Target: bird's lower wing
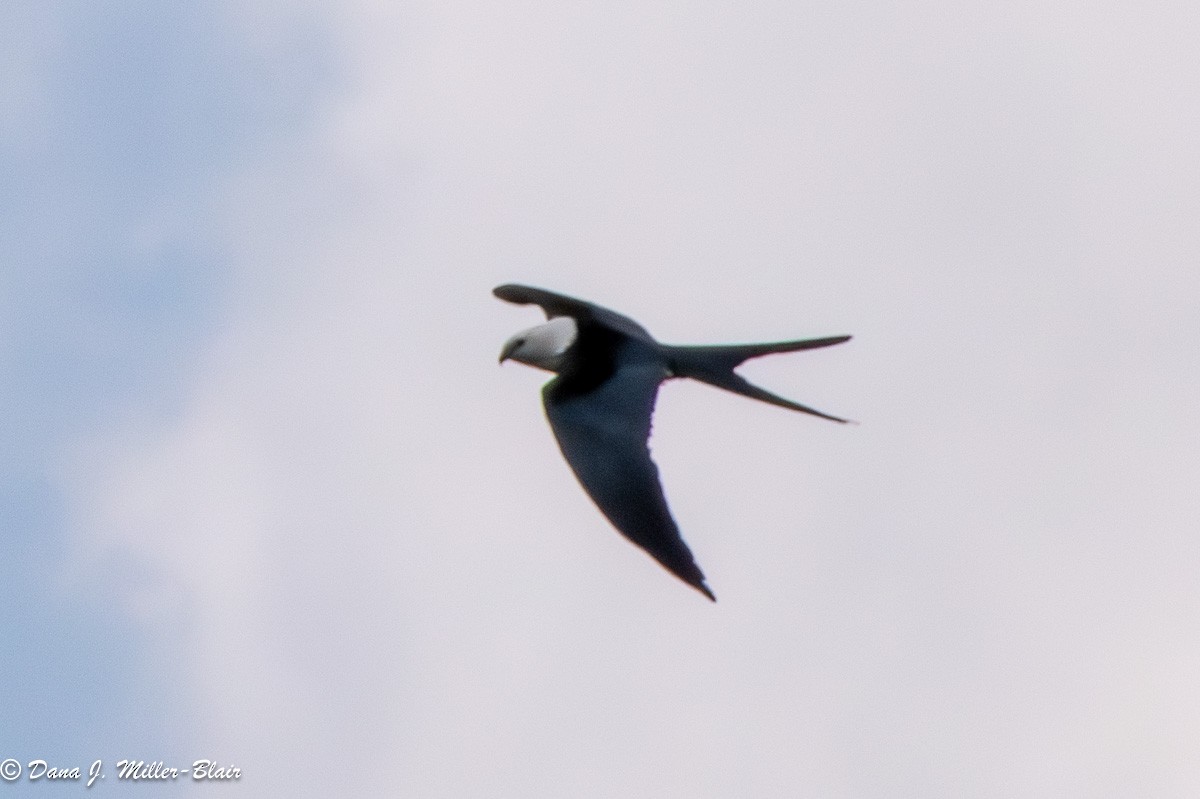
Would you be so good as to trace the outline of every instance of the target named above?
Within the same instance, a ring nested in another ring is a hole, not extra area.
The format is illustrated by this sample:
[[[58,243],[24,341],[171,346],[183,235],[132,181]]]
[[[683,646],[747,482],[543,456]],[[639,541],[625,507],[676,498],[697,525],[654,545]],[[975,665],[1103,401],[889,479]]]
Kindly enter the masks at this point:
[[[625,365],[601,385],[584,394],[556,391],[557,380],[549,382],[543,392],[546,414],[564,457],[595,504],[623,535],[654,557],[662,566],[710,598],[716,601],[671,515],[647,444],[657,389],[665,375],[661,364],[649,362],[639,365]]]

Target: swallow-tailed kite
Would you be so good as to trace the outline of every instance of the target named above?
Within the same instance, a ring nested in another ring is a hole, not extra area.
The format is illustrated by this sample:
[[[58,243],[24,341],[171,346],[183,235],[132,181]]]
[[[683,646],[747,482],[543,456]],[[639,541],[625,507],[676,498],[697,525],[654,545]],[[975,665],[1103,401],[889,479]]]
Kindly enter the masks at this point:
[[[658,343],[643,327],[624,315],[590,303],[537,288],[510,284],[495,288],[495,296],[511,303],[540,305],[549,321],[514,335],[504,345],[499,362],[510,359],[558,374],[542,388],[545,412],[564,457],[589,496],[616,529],[686,583],[716,601],[669,511],[647,443],[658,386],[667,378],[686,377],[765,402],[839,422],[848,421],[777,396],[746,381],[732,370],[746,360],[768,354],[825,347],[848,341],[850,335],[778,343],[706,346],[675,346]]]

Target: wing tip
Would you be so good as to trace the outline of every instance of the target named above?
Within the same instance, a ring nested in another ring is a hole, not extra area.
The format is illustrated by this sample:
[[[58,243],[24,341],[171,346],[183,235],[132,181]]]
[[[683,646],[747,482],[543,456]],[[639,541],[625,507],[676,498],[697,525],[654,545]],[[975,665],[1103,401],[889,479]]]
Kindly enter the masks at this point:
[[[505,301],[523,304],[528,301],[521,297],[526,287],[519,284],[507,283],[498,286],[493,289],[493,295],[498,298]]]
[[[715,603],[717,600],[715,595],[709,587],[703,574],[699,573],[699,569],[697,567],[695,573],[687,575],[674,572],[680,579],[688,585],[705,596],[711,601]]]

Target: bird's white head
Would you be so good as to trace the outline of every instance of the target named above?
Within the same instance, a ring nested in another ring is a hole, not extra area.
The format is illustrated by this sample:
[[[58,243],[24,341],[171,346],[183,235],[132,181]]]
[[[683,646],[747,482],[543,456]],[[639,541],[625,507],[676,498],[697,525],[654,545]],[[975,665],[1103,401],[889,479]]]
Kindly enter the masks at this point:
[[[545,323],[518,333],[513,336],[505,343],[500,356],[500,363],[510,359],[538,368],[554,372],[560,368],[563,356],[575,341],[578,333],[577,321],[568,316],[558,316]]]

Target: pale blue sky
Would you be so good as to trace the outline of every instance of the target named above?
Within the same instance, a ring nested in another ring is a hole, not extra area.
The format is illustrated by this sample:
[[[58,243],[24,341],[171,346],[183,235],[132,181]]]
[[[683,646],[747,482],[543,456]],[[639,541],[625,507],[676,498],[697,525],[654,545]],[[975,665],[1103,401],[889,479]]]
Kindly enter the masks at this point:
[[[0,12],[0,208],[0,471],[2,663],[0,758],[93,761],[215,758],[242,767],[252,795],[901,797],[1194,796],[1200,789],[1200,644],[1200,426],[1193,409],[1200,386],[1200,154],[1200,11],[1174,3],[978,6],[954,4],[526,3],[497,7],[461,2],[7,4]],[[863,424],[841,428],[684,383],[663,389],[652,444],[675,515],[721,602],[710,605],[611,532],[562,464],[538,406],[539,373],[494,363],[501,342],[539,317],[493,300],[491,287],[511,280],[541,285],[617,308],[667,342],[753,341],[854,333],[852,344],[753,364],[755,382]],[[17,783],[16,792],[77,790]]]
[[[5,120],[0,141],[6,177],[0,188],[4,261],[0,296],[3,416],[7,421],[2,458],[0,524],[6,539],[3,588],[5,690],[0,752],[23,759],[93,760],[92,752],[179,751],[190,726],[185,715],[168,712],[175,689],[155,668],[157,658],[181,658],[173,639],[130,623],[111,587],[145,565],[125,556],[90,564],[86,573],[64,584],[74,498],[62,477],[83,443],[134,424],[154,429],[179,416],[190,366],[216,329],[232,266],[211,211],[220,184],[309,115],[313,98],[329,77],[330,49],[292,41],[289,70],[267,71],[257,53],[221,29],[222,3],[173,7],[150,3],[15,3],[2,10]]]

